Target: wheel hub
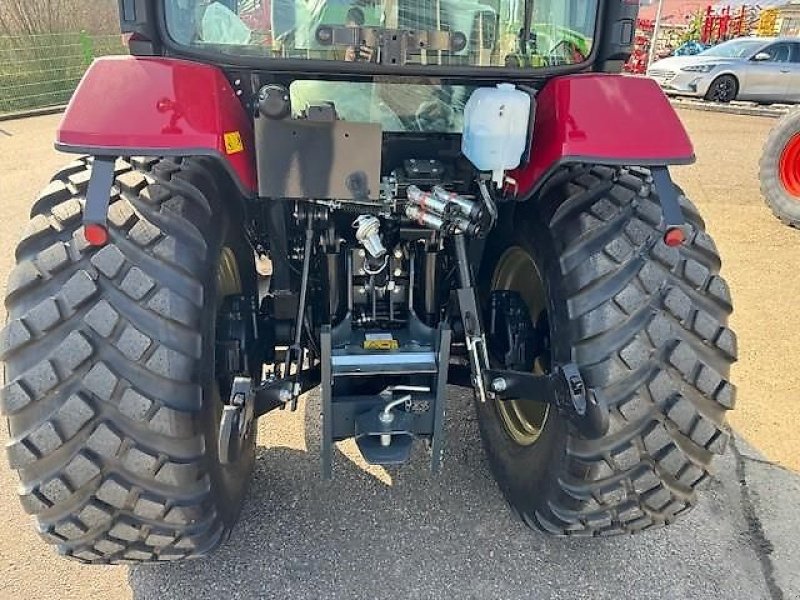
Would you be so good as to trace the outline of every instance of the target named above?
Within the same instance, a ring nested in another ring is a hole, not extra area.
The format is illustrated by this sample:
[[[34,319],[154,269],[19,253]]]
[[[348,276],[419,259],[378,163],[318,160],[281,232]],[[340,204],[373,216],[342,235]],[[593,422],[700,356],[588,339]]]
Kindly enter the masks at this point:
[[[714,99],[721,102],[726,102],[732,99],[733,85],[731,81],[726,79],[723,79],[717,82],[713,95]]]
[[[780,156],[778,168],[780,181],[787,193],[800,201],[800,133],[797,133],[789,140]]]
[[[547,318],[547,305],[544,284],[538,269],[528,252],[516,246],[506,250],[498,262],[493,275],[491,288],[493,292],[504,290],[517,292],[527,308],[531,320],[535,323],[538,340],[536,353],[533,359],[532,371],[537,374],[545,374],[550,367],[549,328]],[[530,446],[538,440],[542,432],[549,413],[549,404],[528,399],[495,401],[498,414],[509,437],[519,445]]]

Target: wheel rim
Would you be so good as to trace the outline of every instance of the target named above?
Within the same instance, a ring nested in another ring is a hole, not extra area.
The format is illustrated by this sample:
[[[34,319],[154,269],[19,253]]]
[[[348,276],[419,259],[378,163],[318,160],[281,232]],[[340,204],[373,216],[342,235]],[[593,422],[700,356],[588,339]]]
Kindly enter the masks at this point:
[[[733,81],[727,78],[723,78],[718,81],[715,87],[715,91],[713,95],[714,98],[720,101],[725,102],[732,100],[733,88],[734,86]]]
[[[787,193],[800,201],[800,132],[792,137],[782,151],[779,163],[779,177],[782,184]]]
[[[237,259],[233,249],[224,246],[220,253],[216,276],[215,322],[219,321],[224,299],[229,296],[242,295],[243,287]],[[219,401],[215,408],[216,432],[217,439],[223,425],[223,406],[226,402],[231,390],[231,381],[215,372],[216,385],[219,392]],[[240,439],[234,454],[240,454],[245,441]],[[217,363],[217,357],[215,357],[215,366]],[[219,441],[215,438],[214,443]],[[218,462],[221,457],[217,456]]]
[[[236,257],[232,249],[228,247],[224,247],[221,252],[216,278],[217,280],[217,294],[216,301],[217,309],[222,304],[222,300],[228,296],[241,294],[243,289],[237,261]]]
[[[546,317],[547,300],[543,281],[538,268],[527,251],[520,247],[514,246],[505,251],[498,262],[493,275],[491,286],[492,291],[503,290],[518,292],[527,307],[534,323],[539,322]],[[524,399],[523,400],[495,401],[498,414],[506,432],[513,441],[522,446],[530,446],[538,440],[543,430],[549,414],[549,404]],[[547,361],[538,356],[533,367],[533,373],[543,374],[549,367],[549,356]]]

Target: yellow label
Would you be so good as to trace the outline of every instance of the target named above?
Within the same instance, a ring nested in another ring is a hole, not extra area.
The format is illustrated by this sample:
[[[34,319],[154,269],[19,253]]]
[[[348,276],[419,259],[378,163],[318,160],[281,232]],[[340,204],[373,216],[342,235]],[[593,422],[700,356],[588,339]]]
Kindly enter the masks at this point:
[[[399,348],[398,341],[393,339],[372,339],[370,340],[365,340],[363,345],[364,349],[369,350],[395,350]]]
[[[233,132],[225,133],[224,138],[226,153],[229,154],[235,154],[243,151],[244,149],[242,138],[239,131],[235,131]]]

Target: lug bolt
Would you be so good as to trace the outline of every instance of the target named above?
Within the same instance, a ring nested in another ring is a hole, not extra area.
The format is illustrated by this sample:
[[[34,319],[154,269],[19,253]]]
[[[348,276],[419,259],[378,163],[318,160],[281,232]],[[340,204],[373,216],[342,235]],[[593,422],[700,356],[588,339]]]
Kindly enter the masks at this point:
[[[508,387],[508,384],[505,378],[499,377],[492,380],[492,389],[494,392],[501,393],[505,391]]]

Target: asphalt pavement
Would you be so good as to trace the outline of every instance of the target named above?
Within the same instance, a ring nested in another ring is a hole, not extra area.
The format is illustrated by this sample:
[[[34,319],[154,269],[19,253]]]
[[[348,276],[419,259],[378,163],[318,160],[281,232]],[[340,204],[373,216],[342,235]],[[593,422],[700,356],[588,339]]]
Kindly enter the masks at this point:
[[[344,443],[337,454],[333,482],[319,477],[319,398],[312,394],[298,413],[272,413],[260,422],[257,466],[241,518],[229,541],[212,557],[178,564],[135,567],[86,567],[57,558],[37,537],[15,497],[16,477],[3,465],[0,474],[0,598],[127,598],[148,599],[289,598],[444,598],[515,599],[519,598],[754,599],[800,598],[800,477],[782,465],[794,466],[800,447],[792,420],[797,408],[797,375],[770,354],[773,350],[786,362],[800,334],[800,320],[793,318],[796,280],[787,282],[787,296],[778,294],[785,269],[796,269],[798,232],[783,227],[767,213],[752,179],[752,167],[771,120],[721,114],[712,128],[708,113],[680,113],[697,142],[699,165],[679,172],[679,180],[693,193],[719,243],[739,313],[734,323],[739,333],[743,366],[737,368],[742,419],[732,421],[770,460],[741,439],[716,464],[717,473],[694,511],[671,527],[630,537],[594,539],[548,537],[528,530],[512,517],[487,469],[469,396],[454,388],[449,398],[448,441],[443,474],[435,478],[428,473],[426,456],[419,450],[411,464],[394,471],[364,465],[352,443]],[[0,281],[5,281],[12,264],[13,249],[37,189],[64,159],[51,149],[57,115],[0,123]],[[745,177],[739,187],[712,183],[723,158],[735,177]],[[752,309],[757,300],[767,309],[775,301],[790,317],[762,319]],[[756,250],[759,239],[769,240],[771,271],[758,262]],[[732,213],[756,231],[744,242],[730,217]]]
[[[303,415],[273,414],[260,424],[263,443],[252,488],[240,522],[228,542],[213,558],[165,567],[139,567],[131,570],[130,581],[135,598],[290,598],[296,600],[327,598],[443,598],[506,599],[529,598],[610,599],[791,598],[800,596],[800,581],[791,580],[800,565],[789,544],[785,549],[786,572],[777,566],[765,547],[766,528],[752,506],[755,492],[740,484],[738,472],[756,473],[771,484],[772,492],[797,506],[797,477],[790,491],[779,483],[783,470],[728,453],[717,464],[719,474],[689,517],[667,529],[624,538],[552,538],[531,531],[512,517],[487,469],[469,396],[454,389],[450,395],[447,456],[443,476],[430,478],[424,454],[418,452],[413,463],[389,474],[381,468],[367,471],[350,444],[337,457],[334,481],[325,483],[318,475],[319,403],[317,397],[310,398]],[[300,434],[294,419],[305,419],[306,435]],[[772,496],[765,504],[781,507]]]

